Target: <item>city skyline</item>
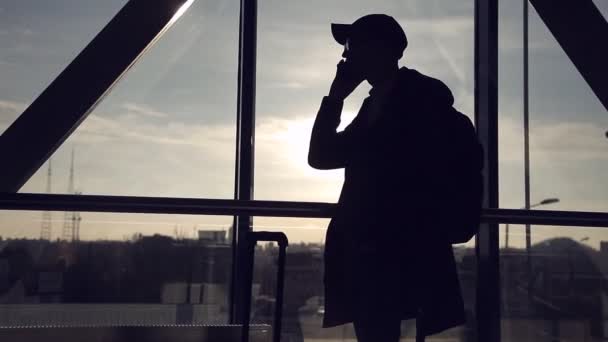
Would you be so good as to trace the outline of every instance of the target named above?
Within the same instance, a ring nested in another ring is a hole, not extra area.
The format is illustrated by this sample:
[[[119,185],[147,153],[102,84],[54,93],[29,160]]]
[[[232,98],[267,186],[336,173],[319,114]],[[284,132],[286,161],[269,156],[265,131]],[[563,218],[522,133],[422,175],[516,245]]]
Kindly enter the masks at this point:
[[[204,234],[197,240],[183,240],[162,236],[138,237],[122,242],[97,241],[84,243],[52,242],[37,240],[14,240],[0,246],[0,304],[5,312],[1,322],[3,326],[26,326],[35,322],[39,325],[77,324],[96,325],[100,323],[122,325],[187,324],[194,323],[221,324],[227,320],[227,292],[229,281],[230,248],[223,234]],[[600,299],[604,294],[605,273],[608,268],[608,241],[602,242],[601,250],[595,251],[570,239],[554,239],[533,247],[534,282],[531,297],[526,293],[526,249],[501,250],[501,318],[505,325],[514,324],[507,331],[508,335],[525,335],[508,339],[518,341],[548,332],[562,334],[600,335],[605,304]],[[320,330],[323,310],[322,261],[324,247],[314,244],[292,244],[287,253],[283,319],[285,323],[283,333],[301,339],[336,339],[354,334],[350,326]],[[275,295],[277,245],[266,244],[257,248],[254,269],[252,322],[269,324],[272,320],[272,306]],[[456,248],[454,252],[466,309],[474,315],[477,271],[474,248]],[[455,335],[466,341],[473,340],[474,336],[462,335],[462,327],[440,335],[444,337]],[[544,324],[547,319],[563,327],[557,331],[548,329]],[[472,333],[475,321],[472,315],[464,329]],[[405,332],[412,336],[413,321],[406,321]],[[515,329],[524,322],[527,330]],[[592,329],[580,330],[590,323]]]

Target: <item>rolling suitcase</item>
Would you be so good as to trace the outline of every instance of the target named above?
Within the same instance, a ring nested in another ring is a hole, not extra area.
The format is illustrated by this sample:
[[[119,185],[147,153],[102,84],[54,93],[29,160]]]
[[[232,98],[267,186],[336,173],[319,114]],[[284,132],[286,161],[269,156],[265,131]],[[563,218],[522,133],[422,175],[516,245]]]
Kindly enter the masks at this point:
[[[288,245],[288,240],[285,234],[281,232],[269,232],[261,231],[259,232],[249,232],[247,235],[247,247],[248,263],[245,274],[248,286],[248,294],[245,299],[245,309],[246,315],[243,325],[241,340],[243,342],[248,342],[249,336],[251,301],[251,295],[253,279],[254,254],[257,242],[262,241],[276,242],[279,246],[278,267],[276,297],[272,341],[275,342],[280,342],[281,332],[283,293],[284,284],[285,264],[286,249]]]

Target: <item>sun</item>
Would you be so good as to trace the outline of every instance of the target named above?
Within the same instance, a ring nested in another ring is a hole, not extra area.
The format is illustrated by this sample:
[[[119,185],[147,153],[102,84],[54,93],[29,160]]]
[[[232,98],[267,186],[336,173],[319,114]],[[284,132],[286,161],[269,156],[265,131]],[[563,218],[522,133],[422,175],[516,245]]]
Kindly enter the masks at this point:
[[[318,174],[318,170],[312,169],[307,163],[307,157],[311,133],[314,122],[314,118],[297,118],[284,121],[284,131],[278,133],[276,137],[277,141],[280,145],[280,150],[284,153],[285,159],[289,166],[307,174]],[[355,114],[351,112],[345,111],[342,116],[341,123],[337,130],[340,131],[350,123]]]

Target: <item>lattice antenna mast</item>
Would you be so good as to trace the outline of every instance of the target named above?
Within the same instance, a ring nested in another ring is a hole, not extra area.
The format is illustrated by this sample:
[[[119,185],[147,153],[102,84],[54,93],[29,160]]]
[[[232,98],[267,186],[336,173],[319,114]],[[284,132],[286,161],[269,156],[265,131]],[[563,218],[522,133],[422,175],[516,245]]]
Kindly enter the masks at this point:
[[[73,240],[75,241],[79,241],[80,239],[80,223],[82,218],[81,217],[80,212],[72,212],[72,220],[74,229],[73,232]],[[77,195],[81,195],[83,193],[79,191],[78,191],[74,193]]]
[[[77,235],[76,228],[77,217],[79,217],[79,213],[66,211],[64,215],[63,239],[67,241],[77,241]],[[68,194],[75,194],[74,185],[74,149],[72,149],[71,158],[71,163],[69,172],[68,189]]]
[[[42,220],[40,234],[40,239],[45,240],[51,240],[52,234],[52,215],[51,211],[44,211],[42,215]],[[46,192],[49,195],[52,191],[52,161],[53,160],[49,159],[47,175]]]

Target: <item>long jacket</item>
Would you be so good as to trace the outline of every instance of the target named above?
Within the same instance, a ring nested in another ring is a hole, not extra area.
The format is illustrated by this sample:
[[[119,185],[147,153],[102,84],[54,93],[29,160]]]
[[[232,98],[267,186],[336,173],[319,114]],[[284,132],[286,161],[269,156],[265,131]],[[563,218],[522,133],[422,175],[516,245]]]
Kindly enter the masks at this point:
[[[400,67],[395,80],[383,99],[376,120],[368,125],[367,120],[375,94],[373,89],[365,100],[357,116],[343,131],[337,132],[343,102],[324,96],[314,124],[309,149],[309,164],[316,169],[345,168],[345,178],[336,211],[331,219],[326,235],[324,280],[325,288],[325,312],[323,327],[330,327],[351,322],[382,317],[417,318],[424,334],[429,335],[464,323],[464,308],[451,244],[439,232],[435,218],[441,216],[440,208],[452,203],[442,203],[439,187],[434,186],[445,171],[442,162],[443,134],[452,129],[445,117],[454,103],[452,93],[442,82],[405,67]]]

